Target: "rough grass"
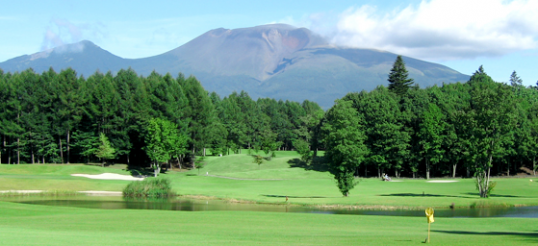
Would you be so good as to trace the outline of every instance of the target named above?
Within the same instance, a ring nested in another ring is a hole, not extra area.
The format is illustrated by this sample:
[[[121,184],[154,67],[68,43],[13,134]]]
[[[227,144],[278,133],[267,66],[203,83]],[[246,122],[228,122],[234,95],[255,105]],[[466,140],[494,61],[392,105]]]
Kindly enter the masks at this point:
[[[122,193],[124,197],[134,197],[138,198],[142,197],[147,198],[162,198],[171,197],[176,195],[171,188],[171,183],[169,179],[163,178],[147,178],[142,181],[134,181],[130,183],[124,188]]]

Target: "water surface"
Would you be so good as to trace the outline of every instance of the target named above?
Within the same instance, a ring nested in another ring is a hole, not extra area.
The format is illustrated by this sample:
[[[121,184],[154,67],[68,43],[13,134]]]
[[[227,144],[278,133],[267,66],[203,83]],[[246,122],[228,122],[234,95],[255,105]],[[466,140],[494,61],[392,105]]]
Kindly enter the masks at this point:
[[[2,200],[27,204],[89,208],[106,209],[144,209],[165,210],[188,211],[250,211],[273,212],[311,213],[334,214],[367,215],[384,216],[382,215],[425,217],[424,210],[377,210],[371,209],[363,210],[341,209],[329,209],[299,206],[273,205],[255,204],[235,203],[219,200],[170,199],[149,200],[129,199],[118,197],[75,196],[73,197],[24,197],[2,198]],[[509,217],[532,218],[538,218],[538,206],[530,207],[487,208],[459,209],[438,209],[434,212],[436,217],[459,217],[463,218],[474,217]]]

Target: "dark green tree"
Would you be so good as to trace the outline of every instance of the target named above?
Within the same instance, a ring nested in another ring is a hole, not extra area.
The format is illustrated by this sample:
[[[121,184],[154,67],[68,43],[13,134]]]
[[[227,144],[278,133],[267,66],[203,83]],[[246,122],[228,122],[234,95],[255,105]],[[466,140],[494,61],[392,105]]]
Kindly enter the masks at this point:
[[[511,86],[515,87],[519,87],[522,86],[522,79],[517,75],[516,71],[513,71],[513,72],[510,77],[510,79],[509,81]]]
[[[408,78],[408,72],[405,66],[402,56],[398,55],[394,63],[388,78],[389,84],[388,86],[389,90],[395,93],[400,96],[406,93],[410,86],[412,86],[414,81],[412,78]]]
[[[363,143],[366,138],[363,128],[363,119],[353,107],[351,101],[337,100],[334,105],[327,113],[326,117],[327,121],[322,127],[325,134],[326,156],[330,170],[336,179],[338,188],[344,196],[348,196],[349,192],[356,184],[354,177],[355,170],[363,161],[367,154],[367,146]]]
[[[427,109],[422,116],[422,121],[420,125],[420,130],[419,134],[421,139],[420,144],[422,148],[421,152],[424,157],[426,164],[426,179],[430,179],[430,172],[431,164],[435,165],[443,160],[445,151],[442,147],[446,125],[444,118],[444,116],[438,106],[434,103],[430,103]]]
[[[471,108],[467,123],[471,132],[471,152],[473,159],[472,166],[474,170],[480,197],[484,198],[488,197],[493,187],[490,178],[491,168],[494,162],[494,158],[499,158],[505,155],[503,148],[510,139],[509,137],[516,125],[515,108],[515,101],[513,97],[513,91],[506,85],[494,82],[483,70],[483,68],[473,75],[468,83],[472,88],[470,92],[471,96]]]

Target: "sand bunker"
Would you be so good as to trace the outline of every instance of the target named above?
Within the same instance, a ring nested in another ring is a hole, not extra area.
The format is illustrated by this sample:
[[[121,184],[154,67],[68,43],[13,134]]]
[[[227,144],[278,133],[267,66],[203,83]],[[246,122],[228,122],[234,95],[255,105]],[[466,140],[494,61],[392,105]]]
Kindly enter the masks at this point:
[[[75,176],[84,177],[92,179],[112,180],[129,180],[140,181],[145,179],[142,177],[134,177],[129,175],[125,175],[110,173],[103,173],[101,174],[96,175],[82,174],[71,174],[71,176]]]
[[[121,196],[122,194],[122,192],[118,191],[78,191],[78,193],[83,193],[87,195],[100,196]]]
[[[0,193],[39,193],[43,192],[43,190],[1,190]]]
[[[429,181],[426,182],[430,183],[449,183],[460,182],[457,180],[433,180]]]

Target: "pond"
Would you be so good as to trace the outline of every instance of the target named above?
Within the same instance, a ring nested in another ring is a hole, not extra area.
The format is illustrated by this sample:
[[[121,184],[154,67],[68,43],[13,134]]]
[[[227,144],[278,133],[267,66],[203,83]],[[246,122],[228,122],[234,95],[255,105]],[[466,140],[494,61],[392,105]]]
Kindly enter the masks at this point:
[[[2,198],[0,200],[20,203],[53,206],[60,206],[105,209],[146,209],[165,210],[188,211],[251,211],[274,212],[309,213],[334,214],[369,215],[412,216],[425,217],[424,210],[376,210],[372,209],[362,210],[340,209],[326,209],[313,207],[297,206],[232,203],[220,200],[167,199],[165,200],[147,200],[127,199],[120,197],[78,196],[72,197],[22,197]],[[529,207],[484,208],[462,209],[438,209],[434,212],[436,217],[458,217],[462,218],[473,217],[507,217],[538,218],[538,206],[533,206]]]

